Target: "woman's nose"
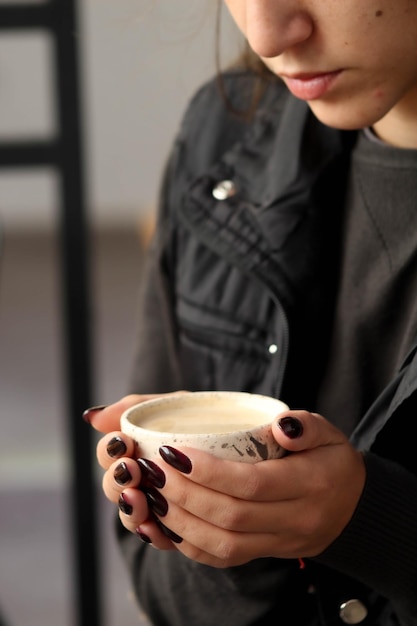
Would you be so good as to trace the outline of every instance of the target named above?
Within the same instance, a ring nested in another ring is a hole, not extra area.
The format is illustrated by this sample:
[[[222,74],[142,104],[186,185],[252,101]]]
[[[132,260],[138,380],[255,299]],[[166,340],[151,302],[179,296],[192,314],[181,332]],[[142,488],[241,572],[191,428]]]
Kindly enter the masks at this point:
[[[255,53],[264,58],[270,58],[278,56],[286,50],[302,43],[310,37],[314,28],[314,22],[308,12],[300,8],[300,2],[296,0],[246,0],[245,34],[249,44]]]

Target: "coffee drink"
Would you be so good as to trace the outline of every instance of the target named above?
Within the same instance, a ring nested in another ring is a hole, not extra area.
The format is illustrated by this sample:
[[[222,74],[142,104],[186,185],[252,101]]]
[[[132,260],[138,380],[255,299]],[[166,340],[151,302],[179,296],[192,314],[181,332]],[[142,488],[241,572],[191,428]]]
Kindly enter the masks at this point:
[[[253,407],[237,406],[232,401],[219,399],[196,407],[181,404],[173,407],[160,405],[156,407],[154,411],[150,410],[149,413],[137,420],[137,425],[150,430],[162,432],[195,434],[214,433],[230,433],[238,431],[246,431],[270,421],[263,411]]]
[[[279,458],[286,453],[277,443],[272,435],[271,424],[278,414],[288,409],[287,405],[272,397],[242,392],[220,392],[215,391],[163,395],[136,405],[124,412],[121,419],[121,429],[138,443],[140,457],[159,457],[159,448],[163,445],[170,445],[176,447],[191,447],[207,451],[222,458],[253,463],[271,458]]]

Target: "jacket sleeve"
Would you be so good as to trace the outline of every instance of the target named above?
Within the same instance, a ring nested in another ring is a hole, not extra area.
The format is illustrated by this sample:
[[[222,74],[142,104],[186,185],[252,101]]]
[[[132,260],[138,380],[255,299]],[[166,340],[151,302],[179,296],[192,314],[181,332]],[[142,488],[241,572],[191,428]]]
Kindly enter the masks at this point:
[[[139,292],[135,355],[127,393],[163,393],[180,389],[181,385],[180,371],[177,363],[173,281],[172,276],[173,269],[169,254],[169,246],[171,246],[171,221],[169,213],[169,200],[170,182],[176,158],[175,146],[173,152],[166,166],[161,190],[155,231],[146,254]]]
[[[327,550],[314,560],[362,582],[390,600],[405,624],[417,624],[417,476],[396,462],[379,456],[373,453],[366,453],[365,458],[367,477],[364,492],[351,522],[342,534]]]

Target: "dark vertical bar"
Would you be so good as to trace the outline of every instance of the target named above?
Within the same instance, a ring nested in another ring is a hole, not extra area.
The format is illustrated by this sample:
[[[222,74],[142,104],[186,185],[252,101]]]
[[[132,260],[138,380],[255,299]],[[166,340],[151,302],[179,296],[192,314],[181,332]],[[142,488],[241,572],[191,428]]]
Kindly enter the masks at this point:
[[[52,0],[55,15],[56,79],[60,136],[62,203],[60,215],[60,248],[62,252],[62,280],[67,363],[69,428],[72,477],[71,493],[75,542],[75,563],[74,580],[77,612],[76,621],[77,626],[99,626],[101,622],[100,573],[98,554],[98,534],[96,496],[94,485],[93,438],[91,429],[82,421],[82,411],[91,405],[91,337],[88,232],[83,144],[82,137],[79,42],[81,38],[76,9],[76,0]]]
[[[59,234],[61,253],[62,297],[64,324],[64,345],[69,439],[70,447],[71,491],[71,508],[74,538],[73,575],[76,626],[101,626],[101,582],[98,552],[99,542],[94,474],[93,437],[91,429],[81,421],[83,409],[91,405],[92,386],[91,363],[91,334],[89,274],[88,228],[82,131],[79,49],[80,35],[76,4],[77,0],[46,0],[40,4],[17,4],[13,2],[0,4],[0,30],[22,30],[43,29],[52,35],[55,52],[53,60],[58,121],[58,137],[49,141],[0,143],[0,167],[28,167],[49,164],[58,170],[61,191],[60,195]]]

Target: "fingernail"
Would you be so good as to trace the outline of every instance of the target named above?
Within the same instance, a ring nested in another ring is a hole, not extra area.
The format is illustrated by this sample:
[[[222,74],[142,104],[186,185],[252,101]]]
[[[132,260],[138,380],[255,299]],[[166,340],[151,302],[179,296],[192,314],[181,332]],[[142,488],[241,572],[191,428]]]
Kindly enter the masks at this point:
[[[92,417],[98,412],[101,411],[106,408],[106,405],[99,405],[87,409],[83,412],[82,416],[84,420],[88,423],[92,423],[91,422]]]
[[[167,527],[159,520],[155,517],[155,521],[157,525],[164,534],[166,536],[175,543],[180,543],[184,540],[182,538]]]
[[[135,530],[137,536],[145,543],[151,544],[152,542],[152,540],[144,533],[139,529],[141,528],[137,528],[136,531]]]
[[[179,471],[183,473],[188,474],[192,471],[192,464],[190,460],[186,455],[172,447],[168,446],[163,446],[159,448],[159,452],[164,461]]]
[[[125,485],[127,483],[132,479],[132,475],[129,471],[125,462],[122,462],[115,468],[114,473],[114,478],[117,483],[121,485]]]
[[[289,416],[281,418],[278,422],[278,425],[284,433],[288,438],[293,439],[301,437],[303,433],[303,424],[296,418]]]
[[[140,467],[142,475],[141,485],[149,485],[153,487],[160,488],[164,487],[166,480],[165,474],[162,469],[160,469],[156,463],[147,459],[143,458],[138,458],[137,461]]]
[[[125,496],[122,492],[119,496],[119,500],[118,502],[119,508],[124,514],[128,515],[128,516],[132,514],[133,510],[133,509],[132,505],[127,502]]]
[[[108,444],[106,449],[109,456],[113,458],[121,456],[127,451],[127,447],[123,440],[118,436],[111,438]]]
[[[144,490],[145,495],[148,503],[149,508],[157,515],[163,517],[167,514],[168,510],[168,503],[164,497],[156,489],[150,488]]]

